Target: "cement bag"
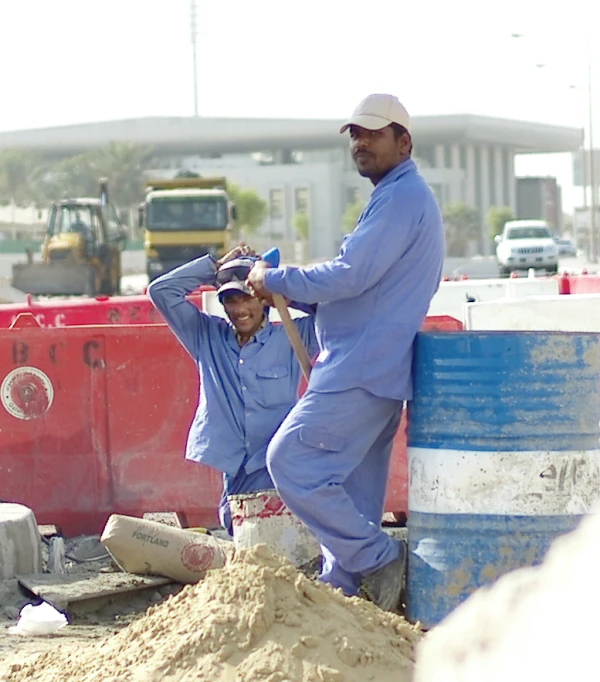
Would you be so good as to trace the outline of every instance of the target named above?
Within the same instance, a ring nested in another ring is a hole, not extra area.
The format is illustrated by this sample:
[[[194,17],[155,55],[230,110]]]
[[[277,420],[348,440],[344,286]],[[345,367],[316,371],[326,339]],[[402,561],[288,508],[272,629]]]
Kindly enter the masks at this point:
[[[230,544],[208,535],[172,527],[156,522],[128,516],[113,514],[109,518],[101,537],[103,545],[122,569],[130,573],[163,576],[184,584],[197,582],[202,579],[208,570],[223,567],[232,549]]]
[[[320,555],[320,546],[308,528],[293,515],[274,490],[265,490],[257,492],[227,496],[232,518],[234,545],[238,548],[247,548],[259,544],[266,544],[276,553],[287,558],[297,567],[301,567],[310,562]]]

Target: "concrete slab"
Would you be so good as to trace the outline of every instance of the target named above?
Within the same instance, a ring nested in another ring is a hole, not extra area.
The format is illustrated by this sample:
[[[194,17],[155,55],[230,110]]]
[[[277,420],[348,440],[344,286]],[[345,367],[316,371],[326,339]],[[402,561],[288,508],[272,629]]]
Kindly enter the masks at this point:
[[[473,331],[510,330],[527,331],[600,332],[600,294],[572,294],[570,295],[544,296],[531,296],[520,299],[501,299],[486,302],[465,304],[465,328]]]
[[[120,572],[114,573],[80,574],[68,575],[46,574],[18,576],[19,583],[28,590],[59,610],[66,610],[70,607],[81,602],[136,592],[150,588],[156,588],[172,583],[172,579],[150,576],[141,576]]]

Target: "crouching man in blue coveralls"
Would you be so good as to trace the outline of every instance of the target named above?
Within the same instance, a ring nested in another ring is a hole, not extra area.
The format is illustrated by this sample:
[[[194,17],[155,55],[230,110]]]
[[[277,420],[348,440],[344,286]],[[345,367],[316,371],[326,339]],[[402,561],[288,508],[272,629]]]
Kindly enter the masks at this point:
[[[298,398],[301,370],[283,326],[268,322],[268,309],[255,297],[244,282],[254,261],[248,259],[256,254],[243,243],[216,262],[211,256],[201,257],[165,274],[151,283],[148,290],[149,296],[173,332],[197,364],[200,375],[199,404],[187,439],[186,458],[216,468],[224,473],[224,490],[219,511],[221,523],[232,535],[232,525],[227,495],[256,492],[274,487],[265,463],[266,451],[271,438]],[[228,280],[216,291],[230,321],[200,311],[185,297],[202,285],[214,285],[220,267]],[[312,357],[318,352],[314,328],[314,307],[296,305],[310,315],[294,320]]]
[[[277,490],[289,509],[310,528],[321,543],[325,561],[320,579],[352,595],[360,591],[386,611],[398,608],[407,555],[406,546],[390,538],[381,528],[381,524],[390,456],[404,401],[412,398],[411,362],[413,342],[441,280],[444,251],[444,234],[440,212],[433,194],[411,159],[410,117],[397,99],[390,95],[372,95],[363,100],[340,132],[350,131],[350,150],[360,174],[373,182],[375,189],[352,234],[346,237],[335,260],[309,267],[284,267],[269,269],[267,264],[258,260],[247,280],[259,297],[268,297],[270,291],[305,303],[317,303],[316,328],[320,351],[305,394],[288,415],[268,447],[267,464]]]

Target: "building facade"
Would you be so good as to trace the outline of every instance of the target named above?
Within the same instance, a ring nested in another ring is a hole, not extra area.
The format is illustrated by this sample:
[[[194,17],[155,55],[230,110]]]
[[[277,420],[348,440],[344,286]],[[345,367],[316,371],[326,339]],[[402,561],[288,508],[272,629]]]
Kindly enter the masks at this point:
[[[561,234],[563,227],[563,218],[561,188],[554,177],[522,177],[517,179],[517,199],[516,214],[523,219],[542,219],[546,221],[554,233]]]

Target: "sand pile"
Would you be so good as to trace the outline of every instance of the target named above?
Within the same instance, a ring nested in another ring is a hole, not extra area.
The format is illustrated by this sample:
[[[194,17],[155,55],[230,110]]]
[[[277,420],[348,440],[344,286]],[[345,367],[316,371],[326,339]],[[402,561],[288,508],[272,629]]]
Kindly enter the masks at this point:
[[[35,661],[9,673],[7,682],[17,682],[34,679],[40,682],[181,682],[201,680],[208,682],[365,682],[407,682],[411,679],[414,647],[421,634],[401,617],[383,612],[373,605],[357,598],[350,599],[324,585],[311,581],[284,559],[275,555],[263,544],[248,550],[241,550],[225,568],[211,571],[202,583],[188,586],[162,604],[150,608],[146,615],[99,646],[75,653],[45,652]]]

